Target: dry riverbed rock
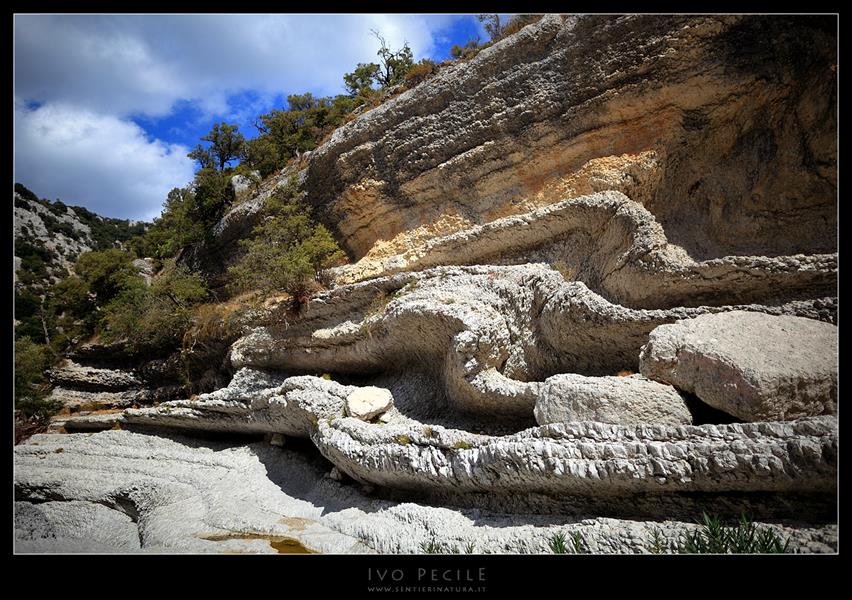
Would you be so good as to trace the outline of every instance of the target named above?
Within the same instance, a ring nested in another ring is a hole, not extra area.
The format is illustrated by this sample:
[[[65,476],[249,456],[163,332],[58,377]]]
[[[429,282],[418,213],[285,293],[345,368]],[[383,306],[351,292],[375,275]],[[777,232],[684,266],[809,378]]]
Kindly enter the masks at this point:
[[[651,379],[672,384],[679,389],[692,393],[708,404],[746,421],[791,420],[808,416],[835,414],[837,409],[837,326],[796,316],[779,316],[743,311],[732,312],[702,315],[695,318],[657,327],[651,334],[640,355],[640,368],[643,375]]]

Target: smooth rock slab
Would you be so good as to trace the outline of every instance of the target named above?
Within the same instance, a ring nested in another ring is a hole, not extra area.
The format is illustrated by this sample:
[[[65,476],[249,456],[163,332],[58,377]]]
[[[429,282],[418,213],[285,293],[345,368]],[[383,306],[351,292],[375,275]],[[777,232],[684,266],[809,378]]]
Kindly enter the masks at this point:
[[[541,425],[553,423],[591,421],[616,424],[653,423],[671,425],[692,424],[692,417],[682,397],[672,386],[648,380],[641,376],[621,377],[588,377],[576,374],[562,374],[548,378],[543,384],[534,411],[537,422]]]
[[[346,415],[367,421],[389,410],[393,405],[393,397],[390,391],[386,389],[373,386],[366,386],[356,390],[348,395],[346,402]]]
[[[734,311],[725,313],[706,315],[658,327],[652,331],[640,355],[640,371],[647,378],[672,384],[677,388],[694,394],[708,404],[746,421],[792,420],[809,416],[837,414],[837,327],[823,322],[792,316],[775,316],[752,312]]]

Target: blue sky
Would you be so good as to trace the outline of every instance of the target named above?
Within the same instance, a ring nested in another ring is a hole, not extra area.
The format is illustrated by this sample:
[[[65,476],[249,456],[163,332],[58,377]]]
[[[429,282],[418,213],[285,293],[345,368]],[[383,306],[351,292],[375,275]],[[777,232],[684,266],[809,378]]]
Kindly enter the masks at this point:
[[[217,121],[237,122],[247,137],[257,135],[251,124],[257,115],[285,106],[287,94],[309,92],[320,97],[344,92],[342,77],[358,63],[375,61],[378,43],[369,30],[379,30],[393,49],[408,41],[416,60],[427,57],[440,61],[449,58],[449,49],[479,35],[482,42],[489,39],[474,15],[355,15],[16,15],[14,20],[15,178],[40,196],[85,206],[104,216],[149,220],[159,214],[168,190],[190,182],[195,167],[185,155]]]

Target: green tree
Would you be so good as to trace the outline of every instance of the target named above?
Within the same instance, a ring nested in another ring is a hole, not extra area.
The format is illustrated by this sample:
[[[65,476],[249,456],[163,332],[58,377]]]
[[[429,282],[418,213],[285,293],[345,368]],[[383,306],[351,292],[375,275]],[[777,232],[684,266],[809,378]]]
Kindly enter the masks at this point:
[[[203,170],[208,169],[216,169],[216,160],[212,151],[208,148],[203,147],[201,144],[197,144],[195,147],[187,156],[192,159],[198,162],[199,168]]]
[[[283,162],[276,146],[269,136],[262,135],[247,141],[243,146],[243,162],[248,165],[251,169],[259,171],[262,178],[266,178],[283,166]]]
[[[94,332],[98,317],[98,309],[87,283],[81,278],[75,275],[71,275],[59,281],[47,291],[46,312],[46,320],[51,330],[50,346],[56,353],[61,353],[69,347],[74,339],[80,340],[88,337]]]
[[[188,154],[189,158],[198,161],[201,170],[212,169],[221,171],[227,169],[230,162],[237,159],[241,156],[242,147],[245,142],[244,136],[238,132],[238,126],[224,122],[214,124],[210,132],[200,139],[211,143],[207,149],[198,144],[193,151]]]
[[[192,221],[199,224],[206,235],[210,233],[214,225],[221,217],[233,199],[233,191],[230,185],[231,173],[209,169],[203,169],[196,173],[195,179],[188,209],[188,215]]]
[[[287,189],[279,191],[267,204],[267,217],[253,229],[252,238],[240,242],[246,252],[239,262],[230,268],[229,272],[233,278],[235,292],[254,289],[269,292],[282,290],[300,299],[316,285],[316,279],[321,271],[343,260],[345,256],[328,230],[313,220],[307,207],[301,202],[295,190],[295,185],[293,181]]]
[[[344,84],[351,97],[360,96],[366,96],[368,90],[372,90],[372,86],[377,78],[380,68],[378,64],[374,63],[359,63],[353,72],[344,75]]]
[[[95,308],[93,300],[90,295],[90,288],[81,278],[75,275],[71,275],[56,283],[50,290],[50,294],[52,297],[52,305],[57,310],[61,312],[67,311],[76,316],[82,317],[92,312]]]
[[[201,276],[190,271],[185,267],[176,265],[174,260],[169,260],[148,287],[140,277],[129,284],[104,308],[99,330],[103,339],[109,342],[122,341],[131,353],[161,354],[179,347],[185,332],[191,323],[192,309],[207,298],[208,292]]]
[[[26,336],[15,341],[15,354],[14,358],[15,366],[14,384],[15,388],[15,407],[23,412],[25,416],[45,418],[57,411],[59,407],[56,403],[46,399],[49,386],[45,377],[45,370],[50,366],[50,356],[43,345],[36,343]]]
[[[503,29],[501,26],[500,14],[478,14],[477,18],[485,30],[489,34],[491,41],[497,41],[501,39],[503,35]]]
[[[375,76],[376,81],[384,88],[391,87],[402,82],[406,74],[411,68],[413,64],[413,54],[407,42],[405,42],[402,48],[394,52],[388,48],[385,38],[377,30],[371,30],[371,33],[380,41],[380,48],[377,53],[381,60],[379,67]]]
[[[75,266],[75,272],[95,295],[99,305],[103,305],[117,295],[129,282],[138,277],[137,271],[131,263],[134,257],[127,252],[114,248],[107,250],[83,253],[77,260]]]
[[[195,195],[190,185],[184,188],[174,188],[170,191],[164,204],[162,212],[145,234],[143,245],[146,250],[143,256],[153,256],[160,259],[175,256],[181,248],[191,245],[204,239],[205,232],[203,223],[195,218]]]

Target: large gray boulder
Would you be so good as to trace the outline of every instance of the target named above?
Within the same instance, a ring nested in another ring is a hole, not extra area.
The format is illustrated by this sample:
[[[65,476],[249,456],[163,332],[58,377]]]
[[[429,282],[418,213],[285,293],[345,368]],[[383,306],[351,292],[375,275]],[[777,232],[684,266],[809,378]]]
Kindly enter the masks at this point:
[[[791,420],[808,416],[835,414],[837,409],[837,326],[796,316],[776,316],[753,312],[734,311],[725,313],[701,315],[695,318],[657,327],[640,353],[640,371],[647,378],[671,384],[680,389],[694,394],[708,404],[746,421]]]
[[[648,380],[641,376],[619,377],[588,377],[576,374],[561,374],[549,378],[544,382],[534,410],[536,421],[541,425],[562,422],[590,421],[617,424],[653,423],[671,425],[692,424],[692,417],[682,397],[672,386]]]

